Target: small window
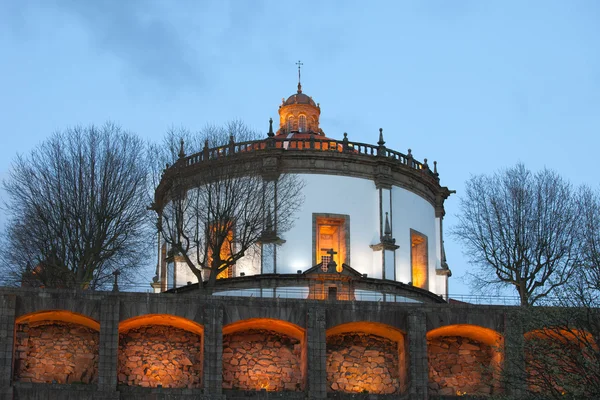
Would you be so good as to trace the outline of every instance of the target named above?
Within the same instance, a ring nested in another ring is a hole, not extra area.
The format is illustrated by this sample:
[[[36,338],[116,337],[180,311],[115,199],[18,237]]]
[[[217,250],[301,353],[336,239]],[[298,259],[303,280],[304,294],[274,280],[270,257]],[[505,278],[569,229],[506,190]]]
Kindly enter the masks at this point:
[[[294,124],[293,117],[290,116],[287,121],[287,129],[288,133],[292,132],[294,127]]]
[[[428,289],[428,263],[427,240],[427,236],[424,235],[413,230],[411,230],[411,256],[412,278],[413,286],[425,289]]]
[[[305,132],[306,130],[306,118],[304,115],[300,115],[299,118],[299,131],[301,132]]]

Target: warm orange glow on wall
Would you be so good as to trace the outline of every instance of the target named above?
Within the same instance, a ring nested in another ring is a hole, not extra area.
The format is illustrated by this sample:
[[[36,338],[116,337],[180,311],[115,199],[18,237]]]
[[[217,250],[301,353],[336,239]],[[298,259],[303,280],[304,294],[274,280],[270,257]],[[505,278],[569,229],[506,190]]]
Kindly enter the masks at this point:
[[[464,386],[469,386],[469,394],[489,394],[499,387],[500,373],[500,368],[503,358],[503,337],[497,332],[491,329],[469,324],[456,324],[442,327],[429,331],[426,336],[431,347],[428,351],[430,360],[430,384],[440,385],[436,394],[445,395],[454,394],[455,391]],[[474,362],[481,363],[480,371],[474,370]],[[487,377],[482,375],[488,366],[492,368]],[[432,372],[440,382],[445,382],[446,385],[433,381]],[[448,341],[455,345],[454,351],[448,347]],[[462,338],[469,339],[475,343],[469,343],[464,340],[460,343]],[[437,360],[437,364],[432,366],[431,360]],[[477,342],[483,344],[478,346]],[[437,346],[432,345],[437,342]],[[476,355],[472,354],[475,350]],[[467,368],[466,372],[463,368]]]
[[[96,382],[98,373],[98,357],[99,331],[89,327],[56,319],[50,320],[35,320],[30,323],[21,318],[21,322],[16,325],[14,351],[14,380],[19,382],[44,383],[56,382],[62,384],[70,384],[74,383],[87,384]]]
[[[188,319],[168,314],[147,314],[122,321],[119,325],[119,333],[122,333],[132,329],[138,328],[145,325],[160,325],[169,326],[185,330],[202,336],[204,330],[202,325]]]
[[[100,324],[95,320],[84,315],[63,310],[47,310],[26,314],[15,319],[15,324],[32,324],[36,322],[49,321],[57,321],[81,325],[87,327],[96,331],[100,331]]]
[[[349,332],[361,332],[375,335],[383,337],[399,343],[404,344],[404,333],[400,330],[385,324],[370,322],[352,322],[350,323],[342,324],[331,328],[326,331],[326,337]]]
[[[565,343],[569,342],[573,344],[579,344],[582,348],[591,345],[596,350],[598,350],[598,345],[595,341],[593,335],[588,332],[580,330],[552,329],[548,328],[544,329],[536,330],[525,333],[525,339],[528,340],[535,339],[549,339]]]
[[[311,132],[320,133],[319,122],[320,110],[319,108],[309,104],[291,104],[289,105],[285,105],[279,108],[280,124],[280,128],[277,133],[280,134],[288,134],[293,131],[299,131],[301,127],[299,123],[301,117],[305,117],[306,124],[304,132]]]
[[[428,264],[427,237],[411,229],[411,258],[412,280],[413,286],[425,289],[428,289]]]
[[[199,334],[171,326],[163,325],[145,325],[119,334],[118,368],[117,378],[120,385],[148,387],[157,387],[159,384],[166,388],[196,388],[201,387],[203,362],[203,338]]]
[[[503,339],[499,333],[491,329],[469,324],[459,324],[455,325],[451,325],[445,326],[429,331],[426,336],[428,340],[443,336],[456,336],[465,337],[491,346],[498,347],[502,345]]]
[[[326,331],[328,360],[328,391],[352,392],[357,393],[365,391],[375,394],[403,393],[406,387],[407,373],[404,333],[400,330],[384,324],[371,322],[353,322],[336,326]]]
[[[238,321],[224,326],[222,330],[224,336],[230,334],[240,331],[253,330],[268,330],[282,333],[303,342],[304,338],[305,330],[297,325],[284,321],[275,319],[263,318],[254,318]]]
[[[296,391],[301,390],[303,384],[302,361],[302,345],[300,340],[278,332],[262,329],[251,329],[223,335],[223,388],[241,390]]]

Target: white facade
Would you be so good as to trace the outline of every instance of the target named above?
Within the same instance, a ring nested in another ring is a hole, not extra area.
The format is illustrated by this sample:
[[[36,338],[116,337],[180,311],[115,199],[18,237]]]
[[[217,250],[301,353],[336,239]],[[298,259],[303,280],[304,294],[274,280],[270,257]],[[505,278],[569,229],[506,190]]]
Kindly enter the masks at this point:
[[[263,273],[294,274],[298,271],[305,271],[317,264],[315,259],[313,215],[329,214],[347,216],[349,221],[349,259],[346,263],[357,271],[369,277],[383,279],[383,264],[381,252],[373,250],[370,246],[380,243],[383,233],[379,228],[385,224],[385,211],[391,216],[390,221],[392,237],[396,240],[397,249],[393,251],[385,251],[386,279],[406,283],[413,282],[411,256],[411,229],[427,237],[428,272],[428,285],[424,288],[439,295],[446,295],[446,277],[437,275],[436,270],[441,268],[442,247],[439,225],[440,218],[436,218],[434,206],[418,195],[401,187],[394,186],[390,189],[377,189],[373,180],[335,175],[300,174],[305,184],[304,192],[305,200],[302,206],[296,213],[296,221],[290,230],[280,235],[286,242],[277,246],[275,271],[271,265],[262,267],[259,246],[252,248],[244,258],[236,264],[235,276],[248,276]],[[178,264],[176,282],[169,282],[167,288],[186,286],[188,282],[197,283],[197,279],[184,264]]]

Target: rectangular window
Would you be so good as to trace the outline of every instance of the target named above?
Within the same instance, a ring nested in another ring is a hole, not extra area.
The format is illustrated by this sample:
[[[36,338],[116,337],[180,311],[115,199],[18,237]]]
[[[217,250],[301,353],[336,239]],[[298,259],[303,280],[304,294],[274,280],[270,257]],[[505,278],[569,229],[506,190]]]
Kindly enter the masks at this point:
[[[337,265],[338,273],[341,269],[343,263],[349,264],[349,216],[338,214],[313,214],[313,257],[315,264],[324,263],[324,270],[326,270],[326,264],[333,259]]]
[[[233,237],[234,238],[232,223],[225,223],[221,225],[215,224],[211,226],[210,233],[212,236],[209,240],[208,257],[209,265],[212,265],[212,255],[213,253],[210,244],[216,243],[219,239],[220,235],[227,233],[220,248],[220,260],[226,260],[232,256]],[[217,279],[221,279],[233,277],[234,273],[233,269],[233,265],[232,265],[222,271],[217,275]]]
[[[412,282],[413,286],[425,289],[428,289],[428,261],[427,240],[427,236],[411,229],[411,256]]]

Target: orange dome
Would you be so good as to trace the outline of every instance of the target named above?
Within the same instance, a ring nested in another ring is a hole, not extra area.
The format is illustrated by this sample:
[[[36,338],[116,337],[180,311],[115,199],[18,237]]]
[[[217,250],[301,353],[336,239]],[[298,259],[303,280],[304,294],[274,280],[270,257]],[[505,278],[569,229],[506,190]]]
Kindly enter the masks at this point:
[[[289,96],[287,100],[282,104],[284,105],[301,104],[308,104],[316,107],[316,104],[312,98],[307,95],[303,93],[299,92],[299,93]]]

